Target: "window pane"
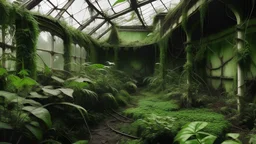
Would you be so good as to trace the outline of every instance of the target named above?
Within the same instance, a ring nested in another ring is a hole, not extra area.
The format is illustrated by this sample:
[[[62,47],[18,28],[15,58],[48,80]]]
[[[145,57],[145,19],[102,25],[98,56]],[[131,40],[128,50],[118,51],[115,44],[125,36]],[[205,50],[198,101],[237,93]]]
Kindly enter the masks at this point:
[[[76,59],[72,57],[71,60],[71,69],[72,71],[76,71],[76,65],[77,67],[75,60]]]
[[[71,46],[71,56],[75,56],[75,47],[76,47],[73,43]]]
[[[54,42],[54,52],[63,53],[64,53],[64,47],[63,40],[60,38],[56,36],[54,36],[55,41]]]
[[[80,59],[81,55],[80,57],[81,53],[81,49],[77,44],[75,49],[76,53],[75,51],[76,54],[76,57],[79,57]]]
[[[38,50],[37,53],[38,54],[37,61],[37,69],[40,70],[44,69],[44,62],[49,68],[50,66],[51,61],[51,57],[50,53]]]
[[[81,66],[80,62],[80,58],[77,58],[76,61],[76,71],[80,71],[80,66]]]
[[[86,52],[84,48],[82,46],[81,51],[81,57],[82,59],[86,59]]]
[[[16,57],[16,52],[15,51],[11,52],[13,51],[7,49],[5,53],[6,53],[6,60],[5,65],[6,63],[6,69],[9,71],[14,71],[15,69],[15,62],[14,58]]]
[[[2,29],[0,25],[0,42],[2,42]]]
[[[48,50],[50,51],[52,50],[51,46],[52,48],[52,35],[48,32],[41,32],[38,39],[38,49]]]
[[[63,55],[59,54],[55,54],[54,57],[53,63],[53,67],[54,69],[63,70],[64,68],[64,60]]]

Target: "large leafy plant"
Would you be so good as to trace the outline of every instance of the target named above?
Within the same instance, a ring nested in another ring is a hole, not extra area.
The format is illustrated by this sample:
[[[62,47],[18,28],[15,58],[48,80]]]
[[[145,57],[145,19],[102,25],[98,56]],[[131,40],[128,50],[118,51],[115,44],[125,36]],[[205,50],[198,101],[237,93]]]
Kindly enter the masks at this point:
[[[216,138],[218,137],[209,133],[204,132],[203,129],[209,124],[206,122],[192,122],[183,126],[181,130],[178,133],[175,138],[175,142],[177,142],[181,144],[212,144],[215,142]],[[227,140],[224,141],[220,144],[241,144],[241,141],[238,139],[239,135],[240,134],[234,133],[228,133],[227,135],[226,133]]]

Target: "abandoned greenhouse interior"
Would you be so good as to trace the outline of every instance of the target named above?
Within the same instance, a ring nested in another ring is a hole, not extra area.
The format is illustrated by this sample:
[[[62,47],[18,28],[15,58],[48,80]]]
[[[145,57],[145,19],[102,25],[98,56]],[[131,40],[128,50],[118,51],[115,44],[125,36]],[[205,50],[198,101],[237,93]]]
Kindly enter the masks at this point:
[[[256,0],[250,0],[0,0],[0,144],[171,144],[256,144]]]

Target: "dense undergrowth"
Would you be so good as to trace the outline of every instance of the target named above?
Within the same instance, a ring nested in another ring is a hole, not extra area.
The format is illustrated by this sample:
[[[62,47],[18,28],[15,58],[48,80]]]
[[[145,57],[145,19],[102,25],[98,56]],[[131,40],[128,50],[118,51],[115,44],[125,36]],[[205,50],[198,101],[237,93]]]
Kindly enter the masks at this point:
[[[229,126],[229,122],[225,118],[224,116],[213,111],[209,109],[203,108],[199,109],[201,108],[185,109],[180,107],[175,100],[166,100],[163,95],[159,94],[157,95],[153,95],[146,92],[146,97],[141,98],[138,102],[138,106],[135,108],[131,108],[124,111],[125,114],[137,120],[130,125],[132,126],[123,127],[120,129],[124,132],[141,137],[144,143],[158,143],[156,142],[165,143],[172,142],[175,136],[183,125],[193,121],[204,121],[210,123],[205,129],[205,131],[216,135],[220,136],[227,130]]]
[[[137,97],[137,106],[127,109],[122,113],[136,120],[133,123],[128,125],[123,125],[119,127],[122,132],[141,137],[138,140],[122,141],[123,144],[153,144],[158,143],[162,144],[173,143],[214,144],[212,143],[218,144],[220,143],[225,144],[237,144],[246,143],[255,144],[255,128],[253,122],[255,122],[252,109],[253,105],[250,105],[245,113],[246,116],[239,116],[236,110],[236,103],[233,95],[223,93],[220,95],[213,94],[207,86],[199,82],[193,83],[192,86],[192,98],[189,100],[187,96],[188,92],[187,82],[182,73],[181,75],[171,70],[167,70],[165,79],[163,79],[157,74],[151,77],[145,78],[145,82],[149,85],[141,92],[141,96]]]
[[[90,140],[90,126],[94,125],[104,118],[103,114],[105,110],[116,108],[120,106],[125,106],[131,98],[129,93],[135,92],[137,87],[134,80],[129,77],[123,72],[116,70],[114,67],[106,66],[99,64],[86,64],[81,67],[81,71],[73,76],[71,75],[67,77],[67,74],[62,72],[52,72],[46,65],[44,70],[39,76],[37,81],[28,77],[29,71],[24,69],[16,75],[6,71],[4,68],[0,68],[0,79],[2,84],[0,94],[0,132],[1,136],[0,140],[9,143],[73,143],[77,141],[86,143],[85,139]],[[85,141],[78,141],[82,139]]]

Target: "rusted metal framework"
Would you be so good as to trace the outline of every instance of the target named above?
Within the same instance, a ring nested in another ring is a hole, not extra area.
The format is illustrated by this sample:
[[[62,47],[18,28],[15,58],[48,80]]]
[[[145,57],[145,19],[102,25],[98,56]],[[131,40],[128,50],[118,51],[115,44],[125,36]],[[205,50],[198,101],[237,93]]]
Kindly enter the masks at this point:
[[[152,25],[153,20],[154,16],[160,13],[166,12],[176,5],[181,0],[127,0],[124,2],[114,5],[116,0],[28,0],[22,5],[30,10],[39,12],[46,15],[51,16],[59,20],[65,20],[71,25],[80,30],[85,32],[95,38],[99,39],[107,35],[110,31],[110,27],[114,24],[120,26],[136,26],[134,27],[140,26],[146,28]]]

